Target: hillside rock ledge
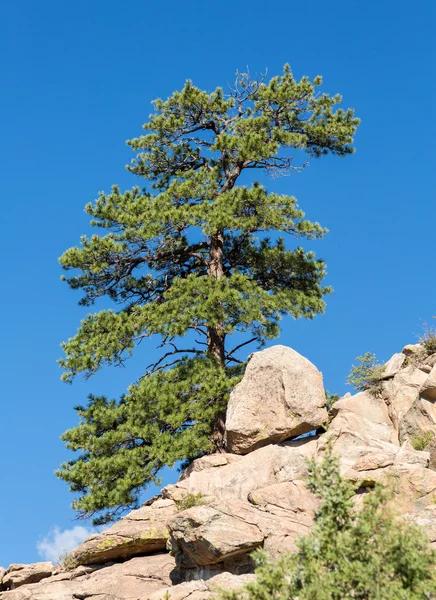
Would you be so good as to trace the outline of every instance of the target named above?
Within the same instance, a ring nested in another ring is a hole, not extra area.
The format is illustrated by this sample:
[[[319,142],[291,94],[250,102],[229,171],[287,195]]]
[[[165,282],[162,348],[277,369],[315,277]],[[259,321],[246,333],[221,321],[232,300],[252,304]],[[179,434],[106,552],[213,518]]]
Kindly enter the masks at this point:
[[[340,459],[342,475],[359,485],[358,500],[376,483],[396,486],[395,506],[406,518],[422,525],[436,549],[436,355],[425,356],[422,347],[407,346],[387,363],[377,395],[367,391],[345,396],[334,404],[329,415],[326,409],[322,375],[313,364],[290,348],[275,346],[254,354],[249,361],[244,378],[231,394],[227,415],[227,452],[203,457],[192,462],[176,483],[163,488],[160,496],[127,515],[105,531],[91,536],[70,554],[71,569],[46,563],[12,565],[7,569],[0,568],[0,600],[164,600],[169,592],[171,600],[211,600],[218,589],[236,589],[253,578],[252,550],[262,547],[275,556],[296,548],[296,540],[310,529],[319,502],[305,486],[308,459],[320,460],[329,444]],[[182,511],[183,500],[190,500],[191,508]],[[326,433],[319,433],[327,423]]]

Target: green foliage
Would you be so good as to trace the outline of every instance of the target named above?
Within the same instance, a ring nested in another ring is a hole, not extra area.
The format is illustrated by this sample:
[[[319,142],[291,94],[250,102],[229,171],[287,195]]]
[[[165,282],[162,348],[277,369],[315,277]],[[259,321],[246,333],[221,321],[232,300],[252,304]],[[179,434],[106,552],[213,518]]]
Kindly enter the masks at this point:
[[[426,431],[428,432],[417,433],[411,437],[410,442],[413,448],[418,451],[422,451],[430,444],[433,439],[434,435],[432,431]]]
[[[325,390],[326,403],[325,404],[327,410],[330,411],[334,404],[336,402],[340,399],[340,395],[338,394],[332,394]]]
[[[425,323],[423,325],[423,334],[419,339],[419,343],[424,347],[425,353],[428,356],[432,354],[436,353],[436,328],[432,327]]]
[[[91,396],[88,408],[79,408],[80,424],[63,435],[68,447],[81,455],[62,466],[58,473],[79,496],[73,504],[85,516],[109,508],[106,518],[117,515],[119,507],[134,506],[141,488],[155,479],[160,468],[182,458],[193,458],[222,444],[223,416],[229,391],[244,368],[241,348],[250,343],[259,345],[278,335],[280,320],[286,316],[311,318],[324,311],[324,296],[331,290],[323,285],[325,263],[296,244],[286,245],[285,238],[315,240],[323,237],[327,229],[307,219],[294,197],[270,191],[250,175],[265,172],[276,175],[300,171],[307,163],[297,161],[304,156],[347,155],[353,152],[353,136],[359,123],[351,109],[338,108],[342,98],[319,93],[322,78],[295,80],[288,65],[282,75],[265,82],[239,73],[234,87],[227,96],[220,87],[209,94],[188,82],[165,101],[157,99],[143,135],[127,143],[137,154],[127,169],[142,180],[142,185],[123,192],[117,185],[85,207],[99,233],[82,237],[81,246],[68,249],[60,259],[68,286],[83,293],[80,304],[89,308],[102,298],[112,301],[115,307],[86,315],[76,335],[63,344],[65,355],[59,362],[65,370],[63,379],[70,383],[79,373],[89,377],[106,365],[123,365],[143,339],[158,335],[163,351],[119,403]]]
[[[381,383],[384,370],[384,365],[377,363],[375,355],[368,352],[361,356],[359,356],[355,359],[360,361],[359,365],[353,365],[349,375],[346,380],[347,384],[353,385],[357,390],[362,391],[368,390],[375,395],[378,395],[381,391]]]
[[[200,493],[189,493],[182,499],[176,502],[177,509],[180,511],[183,511],[193,507],[205,504],[205,498],[204,494]]]
[[[425,535],[417,526],[397,519],[385,504],[389,498],[379,486],[365,497],[362,510],[356,514],[351,499],[355,491],[352,484],[342,479],[339,474],[339,463],[328,450],[321,464],[311,464],[308,486],[322,501],[316,516],[314,526],[307,537],[298,539],[298,552],[285,554],[275,561],[262,551],[256,552],[254,556],[257,565],[255,581],[242,590],[231,593],[223,593],[221,597],[231,600],[420,600],[436,598],[436,553],[431,549]]]
[[[224,411],[229,391],[241,379],[237,369],[233,369],[233,377],[229,369],[220,368],[213,360],[198,358],[180,363],[170,370],[160,371],[142,379],[132,386],[120,402],[102,397],[90,396],[88,407],[76,407],[80,420],[79,426],[65,432],[62,437],[69,449],[82,452],[76,459],[63,464],[57,474],[69,483],[71,490],[80,494],[71,505],[84,517],[112,507],[103,516],[94,518],[94,524],[104,524],[117,517],[125,509],[138,506],[138,492],[146,482],[158,484],[158,473],[164,465],[173,466],[175,462],[189,457],[195,458],[213,449],[211,426],[216,416]]]
[[[58,565],[65,570],[69,571],[74,569],[78,566],[78,562],[75,560],[71,554],[65,551],[65,552],[61,554],[58,560]]]

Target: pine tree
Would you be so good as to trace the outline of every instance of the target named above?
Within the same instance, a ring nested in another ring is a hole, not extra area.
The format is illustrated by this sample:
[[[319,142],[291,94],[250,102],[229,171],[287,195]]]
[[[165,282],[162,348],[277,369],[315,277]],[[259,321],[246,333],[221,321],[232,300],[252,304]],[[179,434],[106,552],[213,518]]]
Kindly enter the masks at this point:
[[[309,469],[308,488],[321,499],[321,505],[315,517],[315,523],[309,535],[299,540],[297,553],[284,553],[278,560],[274,560],[263,551],[259,551],[253,556],[257,564],[256,580],[238,592],[220,594],[222,600],[398,600],[434,600],[436,596],[436,552],[430,548],[429,540],[419,527],[396,516],[388,506],[389,494],[379,486],[365,496],[362,510],[356,513],[353,507],[352,497],[355,493],[355,485],[341,478],[338,459],[328,449],[320,465],[312,461]]]
[[[341,97],[318,93],[322,78],[295,80],[289,67],[268,82],[238,73],[234,88],[226,95],[220,87],[209,94],[189,82],[165,101],[157,99],[143,135],[127,143],[137,154],[127,169],[142,179],[145,185],[123,192],[116,186],[85,207],[93,225],[102,229],[104,233],[82,238],[80,247],[69,248],[60,259],[63,268],[74,273],[65,277],[71,288],[84,292],[80,304],[90,306],[103,296],[113,301],[118,309],[89,314],[83,321],[76,336],[64,343],[63,378],[69,382],[79,373],[90,376],[105,365],[122,365],[144,337],[160,336],[162,352],[140,380],[132,385],[119,403],[103,397],[91,397],[87,407],[77,407],[81,423],[63,436],[68,448],[81,453],[77,459],[62,465],[58,473],[79,496],[73,503],[84,517],[109,508],[104,519],[114,518],[119,511],[136,504],[139,492],[149,481],[155,481],[160,467],[222,447],[225,408],[228,394],[245,368],[240,349],[251,343],[261,344],[278,335],[280,319],[284,316],[311,318],[324,311],[323,296],[331,290],[322,285],[326,264],[301,247],[287,248],[283,235],[309,239],[323,238],[326,228],[305,218],[294,197],[271,192],[252,177],[256,172],[277,175],[300,171],[306,164],[297,165],[299,156],[348,155],[354,151],[352,141],[358,122],[352,110],[338,109]]]

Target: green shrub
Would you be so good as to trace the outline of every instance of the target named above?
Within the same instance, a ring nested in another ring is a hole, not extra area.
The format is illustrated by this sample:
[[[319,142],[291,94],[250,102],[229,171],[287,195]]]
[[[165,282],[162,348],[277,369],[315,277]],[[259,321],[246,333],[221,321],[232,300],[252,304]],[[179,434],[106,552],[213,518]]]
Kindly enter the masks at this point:
[[[352,365],[351,371],[347,378],[346,383],[354,386],[355,389],[361,391],[369,391],[374,395],[379,395],[382,390],[382,379],[384,371],[384,366],[377,362],[375,354],[368,352],[361,356],[355,358],[360,361],[360,365]]]
[[[175,502],[178,510],[182,511],[186,510],[195,506],[202,505],[206,503],[205,495],[201,493],[190,493],[180,500]]]
[[[60,556],[58,560],[58,565],[62,567],[63,569],[68,570],[74,570],[78,565],[78,563],[69,552],[65,552],[60,555]]]
[[[325,390],[325,395],[326,401],[325,406],[328,412],[329,411],[330,411],[334,403],[338,401],[340,399],[340,395],[338,394],[332,394]]]
[[[436,353],[436,328],[432,327],[425,323],[423,325],[423,334],[419,339],[419,343],[423,346],[425,350],[425,354],[428,356],[432,354]]]
[[[236,592],[222,592],[221,598],[229,600],[428,600],[436,598],[436,552],[431,549],[427,537],[419,528],[409,522],[399,521],[387,507],[388,496],[379,485],[365,497],[362,510],[356,514],[353,508],[352,497],[355,492],[354,485],[340,477],[339,462],[328,449],[321,464],[310,463],[308,488],[323,501],[317,512],[314,525],[308,536],[297,541],[297,553],[286,553],[276,561],[261,550],[253,554],[256,565],[256,580]]]
[[[410,441],[411,444],[415,450],[420,451],[424,450],[432,440],[434,436],[430,430],[426,432],[418,433],[413,436]]]

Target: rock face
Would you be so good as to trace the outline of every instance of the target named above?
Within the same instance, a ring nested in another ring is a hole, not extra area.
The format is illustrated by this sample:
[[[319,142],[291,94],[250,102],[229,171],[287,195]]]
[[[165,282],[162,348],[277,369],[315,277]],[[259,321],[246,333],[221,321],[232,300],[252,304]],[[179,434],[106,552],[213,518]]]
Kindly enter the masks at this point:
[[[50,577],[52,575],[54,568],[52,562],[42,562],[29,565],[23,564],[11,564],[2,577],[2,585],[6,588],[12,590],[23,585],[37,583],[43,579]]]
[[[308,459],[320,460],[329,444],[339,458],[342,475],[359,485],[356,507],[366,490],[377,483],[395,486],[394,507],[406,517],[423,527],[436,549],[436,401],[434,397],[436,355],[427,356],[422,345],[407,346],[386,364],[380,391],[376,397],[368,391],[347,395],[334,404],[330,412],[328,430],[319,436],[313,431],[327,420],[322,376],[312,364],[293,350],[279,346],[255,354],[250,360],[245,377],[232,393],[227,418],[227,453],[212,454],[193,461],[176,483],[163,488],[161,496],[129,514],[110,528],[89,538],[70,555],[77,566],[71,572],[46,562],[29,565],[12,565],[6,570],[0,568],[0,600],[166,600],[213,600],[218,589],[235,590],[254,577],[250,552],[262,547],[275,557],[286,551],[295,551],[297,538],[308,534],[319,503],[305,485]],[[288,438],[313,430],[310,436],[294,440]],[[188,500],[191,508],[179,509]]]
[[[253,355],[248,364],[244,378],[231,393],[226,416],[226,439],[228,451],[239,454],[246,454],[260,447],[273,443],[278,443],[288,438],[312,431],[327,421],[327,412],[325,408],[325,394],[323,386],[322,375],[311,362],[290,348],[283,346],[274,346]]]
[[[91,536],[81,545],[72,552],[71,557],[77,563],[83,565],[102,564],[111,560],[130,557],[140,554],[149,554],[165,550],[168,537],[168,522],[177,512],[174,502],[170,500],[159,500],[150,505],[133,511],[110,528],[99,534]]]
[[[133,600],[147,598],[149,594],[171,585],[170,573],[174,568],[174,559],[168,554],[159,554],[151,556],[135,558],[123,563],[109,565],[104,567],[88,568],[80,567],[70,572],[61,572],[34,585],[23,586],[13,591],[4,592],[0,596],[2,600],[112,600]]]

